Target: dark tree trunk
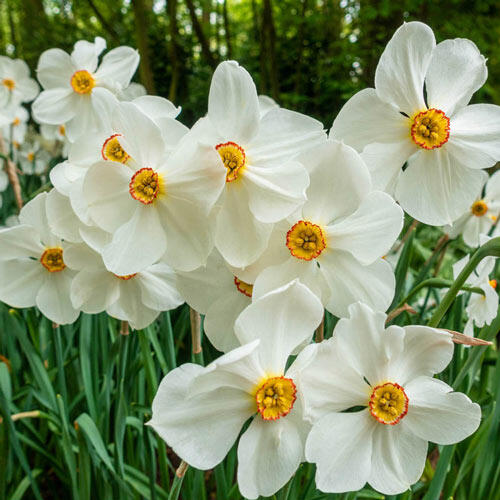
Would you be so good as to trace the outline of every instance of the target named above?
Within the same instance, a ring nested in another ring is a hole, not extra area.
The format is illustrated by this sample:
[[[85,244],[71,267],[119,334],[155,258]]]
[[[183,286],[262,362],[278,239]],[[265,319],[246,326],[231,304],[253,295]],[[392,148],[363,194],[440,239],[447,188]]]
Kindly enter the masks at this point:
[[[223,13],[224,25],[225,37],[227,49],[227,57],[228,59],[232,59],[232,47],[230,29],[229,19],[227,7],[227,0],[224,0],[223,5]]]
[[[207,62],[211,67],[215,69],[217,62],[212,53],[210,49],[209,42],[208,38],[206,37],[203,29],[197,16],[194,4],[192,0],[186,0],[186,4],[187,4],[194,31],[200,43],[201,47],[202,53]]]

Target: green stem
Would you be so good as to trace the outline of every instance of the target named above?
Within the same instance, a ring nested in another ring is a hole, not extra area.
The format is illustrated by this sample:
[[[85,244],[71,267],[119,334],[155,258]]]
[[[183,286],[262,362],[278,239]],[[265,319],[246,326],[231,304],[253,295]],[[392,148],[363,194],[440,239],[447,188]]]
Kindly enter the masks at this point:
[[[497,237],[490,240],[477,249],[454,282],[435,311],[428,324],[431,327],[437,327],[439,323],[454,300],[459,291],[461,290],[467,278],[474,270],[481,261],[484,258],[489,256],[500,257],[500,237]]]
[[[455,450],[455,445],[449,445],[443,447],[437,466],[436,470],[427,492],[423,499],[424,500],[439,500],[443,487],[446,476],[447,471]]]

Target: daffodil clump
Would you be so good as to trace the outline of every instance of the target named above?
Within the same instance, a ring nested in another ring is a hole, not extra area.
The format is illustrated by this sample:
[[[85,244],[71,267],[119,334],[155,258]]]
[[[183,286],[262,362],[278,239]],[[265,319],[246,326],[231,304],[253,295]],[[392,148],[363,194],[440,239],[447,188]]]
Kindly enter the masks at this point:
[[[475,329],[494,322],[499,305],[494,268],[500,242],[496,240],[500,203],[500,177],[486,172],[500,160],[500,106],[468,103],[487,78],[486,61],[472,41],[461,39],[436,42],[431,28],[417,21],[400,26],[380,57],[373,87],[353,95],[341,110],[328,133],[320,121],[279,106],[257,92],[252,76],[234,60],[221,62],[212,76],[206,113],[189,129],[178,120],[181,109],[164,98],[129,89],[140,58],[137,50],[120,46],[100,57],[107,44],[102,38],[76,42],[71,55],[54,47],[39,58],[36,84],[24,62],[0,56],[0,130],[5,169],[0,171],[0,191],[16,187],[16,174],[43,176],[48,186],[21,207],[18,219],[0,231],[0,299],[12,308],[37,307],[53,324],[73,324],[81,313],[106,313],[132,329],[145,329],[161,314],[187,302],[191,309],[193,340],[198,336],[200,313],[206,337],[220,355],[206,366],[189,362],[169,371],[158,386],[147,422],[183,462],[202,471],[216,468],[235,445],[237,452],[236,480],[242,497],[272,496],[289,482],[304,461],[315,465],[315,486],[324,493],[360,491],[366,484],[386,496],[405,492],[423,476],[429,441],[441,445],[455,444],[473,434],[481,423],[481,407],[438,377],[453,360],[455,341],[474,346]],[[461,236],[466,245],[480,250],[453,263],[454,280],[404,281],[411,239],[417,224],[443,227],[445,233],[429,258],[432,265],[443,256],[451,239]],[[465,334],[437,326],[454,300],[467,300]],[[449,290],[417,305],[420,315],[409,304],[424,285]],[[29,116],[25,103],[29,102],[41,134],[28,131]],[[429,324],[422,324],[426,307],[434,308]],[[405,212],[414,219],[404,230]]]

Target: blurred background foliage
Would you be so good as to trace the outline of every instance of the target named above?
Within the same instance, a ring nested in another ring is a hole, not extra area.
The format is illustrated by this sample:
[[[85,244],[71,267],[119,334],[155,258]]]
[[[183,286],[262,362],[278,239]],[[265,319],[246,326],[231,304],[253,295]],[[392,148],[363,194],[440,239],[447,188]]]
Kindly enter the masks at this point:
[[[205,113],[211,73],[220,60],[234,58],[247,68],[255,79],[259,92],[271,96],[282,105],[319,118],[328,129],[341,106],[353,93],[373,84],[375,68],[380,55],[395,29],[404,21],[419,20],[427,23],[434,29],[438,41],[459,37],[472,39],[488,59],[489,81],[475,97],[478,101],[500,103],[500,87],[493,83],[500,81],[500,3],[496,0],[171,0],[1,0],[0,5],[0,52],[26,60],[34,71],[41,51],[55,46],[70,51],[76,40],[102,36],[108,41],[108,49],[122,44],[137,47],[141,55],[141,64],[136,78],[152,93],[166,97],[183,107],[182,119],[188,126]]]

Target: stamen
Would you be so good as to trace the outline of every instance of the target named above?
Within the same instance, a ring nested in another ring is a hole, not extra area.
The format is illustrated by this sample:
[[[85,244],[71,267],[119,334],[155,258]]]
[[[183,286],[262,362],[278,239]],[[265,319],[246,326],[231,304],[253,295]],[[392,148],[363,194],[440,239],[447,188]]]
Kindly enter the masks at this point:
[[[137,273],[133,273],[135,274],[123,275],[114,275],[119,279],[125,281],[127,281],[131,279],[137,275]]]
[[[17,117],[15,117],[12,123],[13,126],[18,126],[21,122],[19,118]]]
[[[35,154],[33,152],[30,152],[27,154],[27,158],[29,162],[33,162],[34,158],[35,158]]]
[[[246,163],[246,157],[244,149],[236,143],[230,141],[228,142],[219,144],[215,146],[227,170],[226,177],[226,182],[232,182],[238,178]]]
[[[488,207],[484,200],[477,200],[472,204],[471,209],[471,213],[475,216],[479,217],[484,215],[488,212]]]
[[[117,162],[125,164],[130,157],[122,147],[118,139],[123,134],[115,134],[107,138],[102,146],[101,153],[104,160],[108,160]]]
[[[496,289],[497,287],[497,280],[495,279],[493,279],[489,281],[489,285],[493,288]]]
[[[59,132],[60,135],[65,136],[65,127],[64,125],[60,125],[58,128]]]
[[[63,270],[66,266],[63,259],[63,249],[60,247],[50,247],[45,250],[40,259],[41,264],[50,272],[59,272]]]
[[[430,108],[419,113],[414,116],[411,128],[411,137],[416,144],[424,149],[430,150],[438,148],[444,145],[449,140],[450,125],[450,121],[443,111],[434,108]]]
[[[380,423],[388,425],[394,425],[400,422],[403,417],[408,413],[408,404],[409,400],[403,388],[399,384],[387,382],[374,388],[368,404],[372,416]]]
[[[253,289],[253,284],[249,284],[239,279],[235,276],[234,278],[234,282],[238,291],[250,298],[252,297]]]
[[[139,170],[134,174],[129,184],[129,191],[132,197],[145,205],[153,203],[158,196],[162,191],[163,186],[162,179],[153,169],[145,167]]]
[[[286,245],[289,249],[292,255],[297,258],[310,261],[311,260],[318,257],[326,247],[326,241],[324,233],[320,226],[307,221],[299,221],[287,232]]]
[[[71,78],[70,83],[74,91],[80,94],[91,94],[92,90],[95,85],[95,80],[91,74],[86,70],[79,70],[74,73]]]
[[[282,377],[271,377],[266,379],[255,391],[255,397],[257,405],[257,410],[260,414],[263,420],[276,420],[287,415],[293,407],[296,397],[296,387],[292,379]]]
[[[2,80],[2,84],[10,91],[12,91],[15,89],[16,85],[14,80],[9,78],[5,78]]]

